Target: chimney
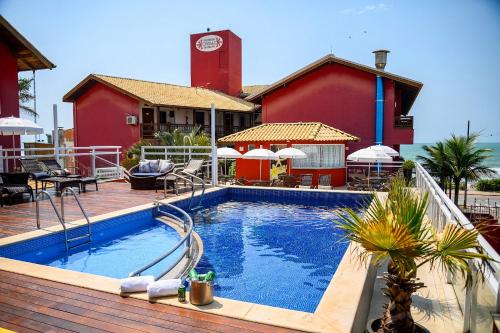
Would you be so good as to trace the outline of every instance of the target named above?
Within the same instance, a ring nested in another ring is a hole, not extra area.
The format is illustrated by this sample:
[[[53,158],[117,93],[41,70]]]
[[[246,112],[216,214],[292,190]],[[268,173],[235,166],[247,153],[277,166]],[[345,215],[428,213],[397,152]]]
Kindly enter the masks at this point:
[[[375,54],[375,64],[376,68],[380,70],[384,70],[387,62],[387,54],[391,51],[387,50],[381,49],[380,50],[376,50],[372,52]]]

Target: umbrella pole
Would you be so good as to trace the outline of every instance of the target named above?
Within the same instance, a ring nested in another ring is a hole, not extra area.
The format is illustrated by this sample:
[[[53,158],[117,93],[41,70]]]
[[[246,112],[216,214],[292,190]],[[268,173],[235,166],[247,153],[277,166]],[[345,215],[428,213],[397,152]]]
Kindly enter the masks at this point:
[[[16,160],[15,155],[16,157],[15,146],[15,137],[13,133],[12,138],[12,146],[13,150],[14,164],[13,162],[14,167],[13,171],[16,171]]]
[[[367,177],[368,184],[367,182],[369,188],[370,184],[370,180],[371,166],[371,162],[369,162],[368,171],[368,179]]]

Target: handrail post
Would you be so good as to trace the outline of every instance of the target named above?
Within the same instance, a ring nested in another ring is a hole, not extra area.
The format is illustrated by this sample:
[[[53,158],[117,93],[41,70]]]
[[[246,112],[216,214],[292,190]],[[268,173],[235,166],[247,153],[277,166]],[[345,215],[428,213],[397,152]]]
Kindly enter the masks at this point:
[[[117,174],[117,178],[121,178],[122,177],[121,173],[120,160],[120,148],[117,147],[116,150],[116,162]]]
[[[94,147],[92,147],[91,154],[91,160],[92,176],[95,177],[96,175],[96,152]]]
[[[143,160],[145,159],[145,146],[141,146],[141,154],[140,159]]]

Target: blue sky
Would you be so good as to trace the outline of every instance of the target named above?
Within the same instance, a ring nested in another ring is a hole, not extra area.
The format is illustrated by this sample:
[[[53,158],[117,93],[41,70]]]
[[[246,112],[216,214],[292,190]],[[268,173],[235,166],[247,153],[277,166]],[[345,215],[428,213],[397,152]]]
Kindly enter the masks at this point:
[[[189,34],[205,31],[208,26],[213,30],[229,28],[243,39],[243,84],[271,83],[332,51],[334,55],[372,66],[374,61],[371,51],[380,48],[391,49],[386,70],[424,83],[424,87],[411,112],[415,117],[415,142],[431,142],[455,133],[464,133],[467,119],[471,119],[473,131],[482,131],[481,141],[500,142],[500,2],[483,0],[469,1],[264,1],[89,1],[28,1],[0,0],[0,13],[56,65],[56,69],[37,72],[38,109],[41,114],[40,122],[47,130],[51,129],[52,103],[58,103],[60,111],[60,124],[67,128],[72,126],[72,104],[62,103],[62,96],[90,72],[186,85],[190,84]]]

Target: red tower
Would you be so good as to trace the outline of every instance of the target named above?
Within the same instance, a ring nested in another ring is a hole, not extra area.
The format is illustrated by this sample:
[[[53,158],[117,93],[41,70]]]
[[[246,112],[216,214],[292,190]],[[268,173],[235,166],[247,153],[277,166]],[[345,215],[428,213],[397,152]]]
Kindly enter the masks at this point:
[[[239,95],[242,91],[242,52],[241,39],[229,30],[223,30],[221,31],[209,32],[190,35],[191,61],[191,87],[202,87],[214,90],[218,90],[233,96]]]

